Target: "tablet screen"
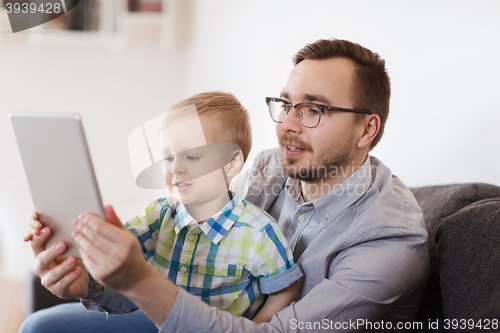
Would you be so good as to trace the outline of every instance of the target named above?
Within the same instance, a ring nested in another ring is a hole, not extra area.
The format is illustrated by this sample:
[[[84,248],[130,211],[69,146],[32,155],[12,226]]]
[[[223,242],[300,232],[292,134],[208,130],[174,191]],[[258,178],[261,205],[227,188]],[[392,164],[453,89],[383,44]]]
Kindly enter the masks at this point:
[[[77,245],[72,241],[71,236],[73,231],[72,222],[81,212],[91,212],[102,217],[104,215],[102,203],[80,117],[78,114],[35,114],[13,113],[9,115],[14,132],[35,209],[38,214],[41,222],[52,229],[52,235],[47,244],[48,247],[60,241],[66,242],[70,246],[63,256],[73,255],[80,259]]]

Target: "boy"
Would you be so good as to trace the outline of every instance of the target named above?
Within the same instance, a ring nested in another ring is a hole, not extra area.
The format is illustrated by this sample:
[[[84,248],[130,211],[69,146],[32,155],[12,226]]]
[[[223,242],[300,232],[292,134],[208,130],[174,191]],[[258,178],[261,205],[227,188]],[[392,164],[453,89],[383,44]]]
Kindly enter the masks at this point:
[[[125,226],[139,239],[144,254],[150,265],[177,284],[209,304],[238,316],[245,316],[258,322],[269,321],[274,313],[289,305],[297,296],[296,280],[303,274],[293,263],[291,252],[282,233],[269,215],[253,205],[238,198],[236,194],[228,191],[228,185],[234,175],[239,172],[250,150],[251,144],[251,131],[247,112],[232,94],[212,92],[193,96],[175,105],[166,113],[161,125],[160,138],[164,163],[164,175],[169,191],[178,201],[162,198],[155,201],[146,208],[144,216],[131,219]],[[114,312],[126,312],[132,309],[118,308]],[[265,299],[264,294],[270,294],[266,303],[262,306]],[[85,301],[87,308],[97,308]],[[217,165],[225,167],[217,170]]]

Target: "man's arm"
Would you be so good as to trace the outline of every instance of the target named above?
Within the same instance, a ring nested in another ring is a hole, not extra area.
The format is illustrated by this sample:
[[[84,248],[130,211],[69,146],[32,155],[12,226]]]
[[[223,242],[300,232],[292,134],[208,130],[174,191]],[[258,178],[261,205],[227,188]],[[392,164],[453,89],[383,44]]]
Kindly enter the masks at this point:
[[[354,331],[361,330],[366,322],[395,320],[386,316],[394,304],[410,294],[415,294],[415,300],[418,304],[418,289],[422,287],[425,280],[427,266],[424,262],[425,258],[417,251],[406,249],[408,242],[387,239],[359,245],[342,253],[336,263],[332,265],[332,275],[324,278],[301,299],[276,314],[268,324],[253,325],[238,318],[231,317],[221,311],[211,310],[198,303],[195,298],[181,290],[170,315],[163,326],[165,332],[195,331],[209,326],[212,332],[244,331],[249,332],[305,332],[318,330],[318,325],[324,329],[332,329],[331,325],[343,328],[343,331]],[[196,322],[185,322],[181,319],[189,314],[197,318]],[[400,321],[411,320],[415,314],[401,315]],[[316,279],[320,276],[315,276],[310,279]]]
[[[344,332],[363,330],[365,322],[387,321],[396,320],[386,316],[395,303],[411,294],[415,295],[415,302],[419,302],[419,288],[423,288],[427,273],[426,256],[422,249],[409,249],[410,242],[403,239],[383,239],[360,244],[344,251],[331,265],[331,271],[321,280],[319,275],[305,277],[318,280],[318,284],[311,289],[307,295],[274,315],[269,323],[256,324],[242,318],[236,318],[222,311],[211,308],[183,290],[179,290],[176,301],[160,332],[178,332],[197,331],[222,332],[226,333],[243,331],[248,332],[307,332],[327,329],[334,330],[340,326]],[[401,322],[413,319],[415,314],[401,315]],[[185,321],[186,316],[196,317],[197,321]]]
[[[208,306],[199,299],[182,290],[147,264],[142,255],[138,241],[123,227],[101,222],[99,218],[89,216],[86,222],[80,224],[77,228],[82,238],[76,237],[81,247],[90,272],[97,279],[122,293],[134,303],[165,332],[209,331],[214,332],[282,332],[311,331],[306,324],[320,325],[324,324],[341,325],[357,320],[374,321],[380,320],[398,300],[406,296],[418,287],[420,281],[426,273],[421,252],[408,248],[408,243],[403,240],[383,239],[359,244],[348,249],[332,259],[331,272],[325,272],[326,276],[299,301],[290,305],[273,316],[270,322],[257,324],[245,318],[234,317],[228,313]],[[350,326],[344,330],[357,331],[358,326]],[[318,279],[319,275],[313,276],[306,275],[306,279]],[[185,318],[196,318],[196,320],[185,320]]]

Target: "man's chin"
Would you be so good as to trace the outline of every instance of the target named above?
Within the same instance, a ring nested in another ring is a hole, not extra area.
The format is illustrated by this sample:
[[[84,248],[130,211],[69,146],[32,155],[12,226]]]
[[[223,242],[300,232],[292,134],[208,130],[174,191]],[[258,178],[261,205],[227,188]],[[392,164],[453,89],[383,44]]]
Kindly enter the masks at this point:
[[[287,176],[295,179],[308,182],[316,180],[315,177],[311,177],[312,175],[309,169],[305,167],[288,166],[284,163],[284,171]]]
[[[307,182],[313,182],[325,179],[329,176],[327,172],[326,167],[316,167],[309,165],[300,165],[300,163],[294,159],[295,160],[291,161],[286,157],[283,161],[283,168],[284,172],[288,177]]]

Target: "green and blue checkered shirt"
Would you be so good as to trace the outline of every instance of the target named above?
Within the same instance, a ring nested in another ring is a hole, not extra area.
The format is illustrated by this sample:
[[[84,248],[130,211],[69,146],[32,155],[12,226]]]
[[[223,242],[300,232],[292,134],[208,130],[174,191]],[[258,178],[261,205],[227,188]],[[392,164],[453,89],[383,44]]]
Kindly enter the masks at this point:
[[[208,304],[236,315],[251,318],[257,313],[265,298],[265,294],[271,294],[287,287],[302,276],[300,269],[294,265],[292,254],[285,237],[272,217],[256,206],[239,198],[235,193],[231,192],[233,198],[221,211],[200,225],[191,217],[182,203],[174,202],[173,199],[161,198],[148,205],[143,216],[137,216],[124,224],[140,241],[145,257],[152,266],[176,284]]]

